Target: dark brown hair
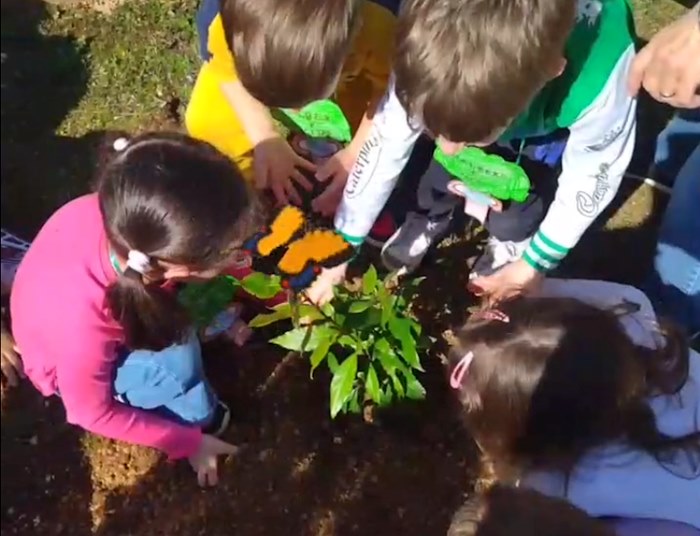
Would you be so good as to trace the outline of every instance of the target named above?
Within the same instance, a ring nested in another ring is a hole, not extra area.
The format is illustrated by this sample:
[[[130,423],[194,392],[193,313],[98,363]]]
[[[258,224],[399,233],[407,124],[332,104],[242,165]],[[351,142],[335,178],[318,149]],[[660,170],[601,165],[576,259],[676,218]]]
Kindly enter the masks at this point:
[[[442,136],[453,142],[474,143],[485,140],[508,125],[527,105],[548,80],[554,77],[563,55],[565,42],[574,24],[575,0],[404,0],[398,21],[395,66],[397,96],[411,116],[421,120],[426,129],[435,136]]]
[[[570,298],[519,298],[498,306],[509,322],[473,317],[458,334],[459,343],[451,351],[449,368],[453,369],[468,351],[474,356],[456,394],[464,407],[467,424],[484,455],[486,472],[500,481],[512,481],[530,469],[561,470],[567,474],[586,451],[611,441],[620,441],[655,455],[659,460],[675,454],[678,449],[694,449],[700,456],[700,435],[696,433],[677,438],[668,437],[658,430],[654,414],[647,401],[650,396],[675,393],[685,384],[689,368],[689,352],[686,340],[673,330],[665,330],[665,342],[656,350],[636,346],[629,337],[616,314]]]
[[[328,97],[345,61],[360,21],[359,12],[360,0],[221,0],[220,10],[227,42],[233,54],[239,79],[248,92],[265,105],[271,107],[300,107],[312,101]]]
[[[176,133],[151,133],[136,137],[109,158],[98,176],[98,198],[108,239],[113,252],[126,259],[130,250],[136,250],[148,256],[153,270],[145,276],[128,267],[107,290],[107,303],[113,316],[124,328],[126,345],[131,348],[161,349],[182,340],[190,327],[190,320],[171,289],[164,289],[158,275],[162,272],[159,262],[163,261],[185,265],[202,271],[222,266],[256,225],[251,194],[239,171],[228,158],[206,143]]]
[[[535,491],[495,485],[483,494],[478,494],[469,499],[454,515],[446,536],[614,536],[614,531],[602,522],[591,517],[578,508],[563,500],[547,497]]]

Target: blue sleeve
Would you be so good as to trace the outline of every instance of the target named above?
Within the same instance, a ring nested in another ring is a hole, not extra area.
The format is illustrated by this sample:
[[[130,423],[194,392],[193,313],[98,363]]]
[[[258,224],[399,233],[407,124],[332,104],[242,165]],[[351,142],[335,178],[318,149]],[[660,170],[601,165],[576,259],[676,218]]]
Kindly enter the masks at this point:
[[[199,40],[200,50],[200,56],[204,61],[208,61],[211,57],[208,47],[209,28],[219,11],[220,5],[220,0],[202,0],[196,16],[196,26]]]

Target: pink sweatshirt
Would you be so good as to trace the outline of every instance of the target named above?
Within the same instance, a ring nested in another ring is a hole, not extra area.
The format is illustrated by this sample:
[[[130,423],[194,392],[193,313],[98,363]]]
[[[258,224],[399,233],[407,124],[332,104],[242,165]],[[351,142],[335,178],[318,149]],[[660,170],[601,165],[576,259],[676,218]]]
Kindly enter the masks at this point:
[[[116,349],[123,340],[123,330],[112,317],[105,303],[106,288],[117,277],[109,259],[108,246],[96,195],[92,194],[76,199],[59,209],[45,224],[32,244],[18,270],[11,294],[12,330],[21,351],[26,374],[44,396],[59,393],[66,410],[68,422],[78,425],[96,434],[162,450],[172,458],[181,458],[194,454],[202,440],[199,428],[180,425],[148,412],[119,403],[113,397],[113,381],[115,374]]]

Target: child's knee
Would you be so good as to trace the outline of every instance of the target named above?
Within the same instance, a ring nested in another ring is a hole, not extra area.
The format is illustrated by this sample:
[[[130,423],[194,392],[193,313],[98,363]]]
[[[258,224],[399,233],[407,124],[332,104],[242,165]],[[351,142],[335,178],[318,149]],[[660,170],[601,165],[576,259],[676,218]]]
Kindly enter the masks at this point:
[[[543,197],[535,193],[531,193],[524,203],[511,202],[504,206],[503,210],[499,212],[492,210],[489,213],[484,226],[492,236],[499,240],[519,242],[531,237],[538,229],[545,216],[549,204]]]

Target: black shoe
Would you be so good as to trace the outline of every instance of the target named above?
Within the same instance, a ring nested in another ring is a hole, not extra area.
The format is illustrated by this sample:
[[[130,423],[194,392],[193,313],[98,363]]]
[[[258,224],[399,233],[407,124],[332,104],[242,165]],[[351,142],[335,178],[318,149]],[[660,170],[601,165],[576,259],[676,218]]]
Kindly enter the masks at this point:
[[[203,433],[219,437],[228,429],[231,419],[231,413],[229,407],[221,401],[219,401],[214,411],[214,414],[211,422],[202,429]]]

